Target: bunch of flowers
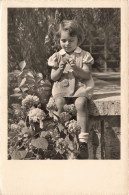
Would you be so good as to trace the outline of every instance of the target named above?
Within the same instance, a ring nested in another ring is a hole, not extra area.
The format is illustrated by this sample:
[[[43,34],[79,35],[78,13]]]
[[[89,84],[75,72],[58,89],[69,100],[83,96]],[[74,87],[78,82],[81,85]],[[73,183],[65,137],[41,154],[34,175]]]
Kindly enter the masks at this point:
[[[59,138],[56,142],[56,151],[60,153],[61,154],[65,153],[66,152],[66,148],[68,148],[68,143],[65,139],[61,138]]]
[[[31,95],[27,95],[22,101],[22,106],[28,107],[31,108],[33,106],[38,104],[39,102],[39,98],[36,96]]]
[[[28,115],[29,117],[29,121],[32,122],[38,122],[44,119],[45,119],[46,115],[44,111],[39,108],[33,108],[29,111]]]
[[[76,109],[74,104],[69,104],[71,105],[65,104],[64,107],[64,111],[69,113],[73,115],[74,117],[76,114]]]
[[[63,124],[67,121],[72,117],[69,113],[65,112],[62,112],[60,115],[60,122]]]
[[[17,124],[11,124],[10,129],[15,131],[19,131],[21,129],[19,125]]]
[[[76,133],[76,135],[80,133],[81,127],[78,125],[76,120],[71,120],[67,122],[66,121],[65,125],[68,129],[68,132],[72,135],[74,136]]]

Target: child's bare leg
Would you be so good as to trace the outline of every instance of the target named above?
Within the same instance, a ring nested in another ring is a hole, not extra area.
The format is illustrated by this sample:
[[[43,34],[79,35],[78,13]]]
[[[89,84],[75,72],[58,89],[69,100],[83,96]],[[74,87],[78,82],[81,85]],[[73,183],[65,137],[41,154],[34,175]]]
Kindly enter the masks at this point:
[[[80,142],[84,142],[87,143],[88,141],[88,118],[87,103],[87,98],[85,97],[79,97],[75,100],[75,104],[77,112],[77,121],[78,123],[81,127],[81,133],[79,135],[79,140]]]
[[[62,113],[63,109],[64,104],[65,106],[65,102],[66,102],[64,97],[57,97],[55,100],[56,105],[58,110],[57,113],[58,116]]]

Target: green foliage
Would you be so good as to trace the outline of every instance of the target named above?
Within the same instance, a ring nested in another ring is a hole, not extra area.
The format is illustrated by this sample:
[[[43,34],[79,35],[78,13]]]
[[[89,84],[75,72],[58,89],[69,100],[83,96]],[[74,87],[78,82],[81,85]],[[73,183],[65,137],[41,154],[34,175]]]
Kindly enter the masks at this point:
[[[15,70],[12,72],[8,74],[15,77],[16,77],[17,81],[17,87],[13,89],[14,93],[15,94],[11,94],[11,97],[15,97],[19,99],[21,99],[25,97],[29,94],[32,95],[37,95],[40,99],[41,103],[47,103],[49,96],[50,98],[51,92],[51,84],[48,79],[44,78],[43,79],[43,74],[38,72],[38,73],[35,72],[30,69],[26,69],[26,63],[27,62],[23,61],[19,63],[20,70]]]
[[[117,44],[119,47],[120,41],[120,9],[112,8],[108,9],[94,8],[96,9],[86,8],[8,8],[8,70],[9,71],[8,80],[8,148],[9,159],[31,160],[48,159],[76,159],[78,154],[78,135],[80,131],[80,127],[77,125],[76,116],[76,110],[74,105],[64,105],[64,111],[58,118],[57,113],[57,109],[54,101],[51,97],[51,83],[49,80],[50,72],[47,63],[48,57],[60,48],[59,41],[56,36],[57,28],[61,20],[66,19],[75,19],[83,26],[85,33],[85,40],[81,47],[91,52],[90,49],[93,49],[95,44],[105,45],[106,51],[112,52],[116,52],[116,48],[115,46],[116,42],[115,38],[117,37]],[[99,63],[98,67],[104,63],[111,56],[107,53],[106,57],[100,54],[105,50],[102,48],[95,49],[92,54],[94,55],[96,67],[98,61]],[[114,59],[119,59],[118,54],[115,54]],[[99,52],[99,56],[95,57],[95,52]]]
[[[53,159],[76,159],[78,154],[78,150],[79,144],[78,139],[78,135],[80,132],[80,126],[77,125],[77,121],[75,119],[75,107],[72,105],[65,105],[64,108],[65,112],[61,113],[59,118],[56,113],[57,109],[54,101],[51,97],[47,105],[46,104],[45,100],[39,98],[39,96],[36,96],[36,89],[32,91],[32,85],[29,91],[29,85],[36,82],[30,82],[28,86],[28,72],[31,78],[35,79],[35,75],[30,70],[25,71],[25,62],[20,63],[20,64],[21,71],[15,71],[11,74],[16,74],[18,81],[19,87],[15,88],[14,94],[10,96],[15,99],[19,99],[19,103],[15,103],[11,104],[9,108],[8,123],[8,151],[9,159],[15,160],[19,159],[20,160],[25,160],[30,159],[28,160]],[[46,106],[47,110],[44,111],[41,106],[43,101]],[[24,86],[28,88],[28,90],[23,90]],[[43,80],[43,78],[40,79]]]
[[[101,39],[106,33],[109,40],[109,45],[111,45],[111,48],[115,48],[112,44],[119,45],[120,41],[120,9],[112,8],[93,8],[95,9],[87,8],[9,8],[8,11],[8,54],[9,72],[14,70],[18,68],[19,62],[25,60],[27,64],[28,68],[32,68],[36,71],[42,72],[44,76],[49,75],[49,70],[47,64],[48,57],[60,48],[59,43],[56,37],[57,29],[59,24],[61,20],[66,19],[74,19],[78,21],[83,27],[85,32],[85,40],[81,47],[87,50],[91,50],[88,45],[92,45],[96,44],[94,37],[98,37],[97,44],[101,41]],[[118,38],[116,41],[116,36]],[[96,61],[96,55],[95,58]]]
[[[17,159],[21,160],[28,159],[37,159],[35,160],[44,159],[76,159],[78,154],[78,149],[79,145],[78,140],[78,135],[80,132],[80,126],[78,126],[76,120],[74,120],[75,114],[73,105],[65,105],[64,107],[66,112],[63,112],[59,118],[56,114],[57,109],[54,102],[51,97],[47,105],[47,108],[50,114],[48,115],[40,108],[37,106],[41,103],[38,97],[34,95],[25,95],[27,96],[22,96],[19,104],[12,104],[9,110],[10,114],[9,116],[8,135],[8,145],[9,159]],[[53,113],[52,116],[50,113]]]

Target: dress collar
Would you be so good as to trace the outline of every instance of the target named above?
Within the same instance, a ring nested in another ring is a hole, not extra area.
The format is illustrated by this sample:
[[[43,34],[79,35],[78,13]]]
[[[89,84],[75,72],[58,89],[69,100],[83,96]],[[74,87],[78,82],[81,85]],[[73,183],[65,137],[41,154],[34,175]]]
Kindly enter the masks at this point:
[[[77,47],[74,51],[73,53],[81,53],[82,49],[79,47]],[[62,55],[66,54],[66,51],[63,49],[62,48],[59,52],[60,55]]]

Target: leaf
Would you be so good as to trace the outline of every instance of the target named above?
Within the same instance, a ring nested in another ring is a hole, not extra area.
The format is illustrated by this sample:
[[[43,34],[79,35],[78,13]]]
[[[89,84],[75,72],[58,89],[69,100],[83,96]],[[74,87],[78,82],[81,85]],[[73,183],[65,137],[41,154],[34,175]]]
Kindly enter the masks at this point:
[[[19,93],[10,95],[12,97],[21,97],[22,95],[22,93]]]
[[[30,89],[22,87],[21,89],[23,93],[24,92]]]
[[[26,63],[25,61],[21,61],[19,64],[20,67],[23,72],[24,67],[25,69]]]
[[[11,155],[11,159],[17,160],[21,160],[24,159],[27,153],[25,150],[20,150],[22,151],[16,150],[15,149]]]
[[[58,124],[58,128],[60,132],[64,130],[64,126],[60,123]]]
[[[12,75],[19,76],[22,72],[18,70],[14,70],[14,71],[8,74]]]
[[[16,93],[20,92],[20,89],[19,88],[15,88],[14,91],[14,93]]]
[[[22,80],[19,86],[20,87],[21,87],[25,84],[26,80],[26,78],[22,79]]]
[[[73,142],[71,141],[69,141],[69,145],[68,147],[72,152],[74,149]]]
[[[46,135],[48,135],[48,131],[42,131],[40,137],[44,137],[45,139]]]
[[[42,137],[35,139],[34,138],[31,142],[31,144],[37,148],[42,148],[40,149],[46,150],[48,146],[48,143],[46,139],[44,138],[40,138]]]
[[[33,74],[30,72],[28,72],[27,75],[33,78],[34,78]]]
[[[37,75],[36,76],[41,79],[43,79],[43,74],[41,73],[37,73]]]
[[[25,157],[25,159],[30,158],[34,155],[33,154],[32,152],[28,152]]]
[[[47,91],[51,90],[51,87],[43,87],[44,92],[45,91]]]
[[[45,80],[45,83],[50,86],[51,86],[51,82],[49,80]]]
[[[27,133],[31,133],[33,131],[29,128],[25,127],[22,129],[22,133],[24,134]]]
[[[21,105],[19,104],[12,104],[13,109],[20,109],[21,107]]]

